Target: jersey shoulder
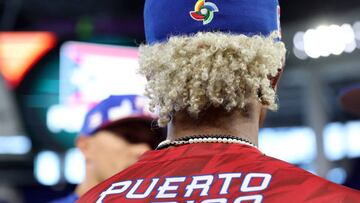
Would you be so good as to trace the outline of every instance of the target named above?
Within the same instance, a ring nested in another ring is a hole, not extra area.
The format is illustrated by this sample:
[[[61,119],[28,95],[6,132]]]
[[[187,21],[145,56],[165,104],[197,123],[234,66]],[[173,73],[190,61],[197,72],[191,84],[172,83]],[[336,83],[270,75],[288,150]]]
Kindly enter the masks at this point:
[[[360,192],[356,190],[340,185],[336,184],[325,179],[317,175],[311,173],[305,170],[283,161],[270,157],[266,157],[269,163],[277,167],[272,173],[274,185],[280,188],[292,188],[288,191],[289,196],[298,196],[300,193],[306,201],[311,202],[310,199],[314,197],[319,198],[329,198],[327,201],[332,202],[336,199],[336,202],[360,202]]]

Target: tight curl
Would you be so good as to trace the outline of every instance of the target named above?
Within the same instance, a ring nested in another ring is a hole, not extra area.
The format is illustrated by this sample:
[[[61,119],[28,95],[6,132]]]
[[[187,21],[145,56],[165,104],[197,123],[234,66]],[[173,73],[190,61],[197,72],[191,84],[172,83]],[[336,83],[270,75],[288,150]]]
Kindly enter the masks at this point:
[[[170,37],[167,42],[150,45],[141,45],[140,50],[140,73],[148,78],[148,83],[146,89],[146,94],[150,99],[150,110],[159,114],[158,124],[162,127],[168,125],[174,112],[186,109],[190,115],[197,117],[200,112],[211,106],[222,107],[229,112],[235,108],[242,109],[250,102],[250,98],[255,98],[269,109],[277,110],[276,93],[271,84],[270,78],[274,78],[282,67],[286,51],[284,44],[276,39],[278,36],[275,32],[268,37],[256,36],[249,37],[244,35],[236,35],[218,32],[213,33],[207,32],[205,33],[198,33],[192,36],[178,36]]]

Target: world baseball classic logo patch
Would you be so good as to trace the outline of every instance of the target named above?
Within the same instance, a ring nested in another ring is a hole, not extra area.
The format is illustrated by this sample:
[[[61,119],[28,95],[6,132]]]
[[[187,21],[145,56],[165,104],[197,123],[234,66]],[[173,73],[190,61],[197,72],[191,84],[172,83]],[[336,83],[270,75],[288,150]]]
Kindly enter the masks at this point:
[[[204,0],[198,0],[196,4],[195,5],[194,11],[192,11],[191,10],[190,15],[194,20],[203,22],[203,26],[204,25],[210,24],[214,17],[214,13],[219,11],[218,7],[213,3],[211,2],[207,2]]]

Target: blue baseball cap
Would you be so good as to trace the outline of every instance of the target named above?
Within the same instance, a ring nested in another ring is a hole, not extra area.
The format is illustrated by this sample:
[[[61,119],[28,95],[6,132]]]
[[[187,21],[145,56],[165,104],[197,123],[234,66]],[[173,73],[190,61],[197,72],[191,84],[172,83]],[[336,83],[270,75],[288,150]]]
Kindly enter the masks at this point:
[[[100,130],[112,125],[116,123],[120,123],[126,121],[132,120],[150,122],[154,121],[156,118],[149,112],[145,108],[145,102],[144,97],[136,95],[125,95],[117,96],[113,95],[104,100],[92,108],[86,115],[81,129],[79,134],[83,136],[90,136]]]
[[[144,12],[145,30],[147,42],[150,44],[166,41],[171,36],[195,34],[199,32],[220,32],[236,34],[243,34],[249,36],[258,35],[267,36],[274,31],[280,31],[280,9],[278,0],[184,0],[146,0]]]

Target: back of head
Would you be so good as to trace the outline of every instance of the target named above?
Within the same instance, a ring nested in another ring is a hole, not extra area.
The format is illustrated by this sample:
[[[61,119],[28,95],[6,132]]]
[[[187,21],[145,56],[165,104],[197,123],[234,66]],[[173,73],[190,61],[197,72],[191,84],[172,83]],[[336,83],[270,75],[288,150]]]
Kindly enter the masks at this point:
[[[150,105],[152,111],[159,113],[159,126],[165,126],[176,112],[184,111],[196,118],[202,112],[211,107],[221,108],[228,112],[238,109],[244,110],[248,104],[255,100],[273,111],[277,108],[275,91],[271,80],[277,77],[282,68],[285,57],[285,46],[280,40],[279,8],[277,0],[262,1],[264,0],[212,1],[199,0],[195,1],[185,1],[147,0],[145,7],[145,28],[148,44],[140,47],[140,72],[148,78],[147,93],[151,100]]]

